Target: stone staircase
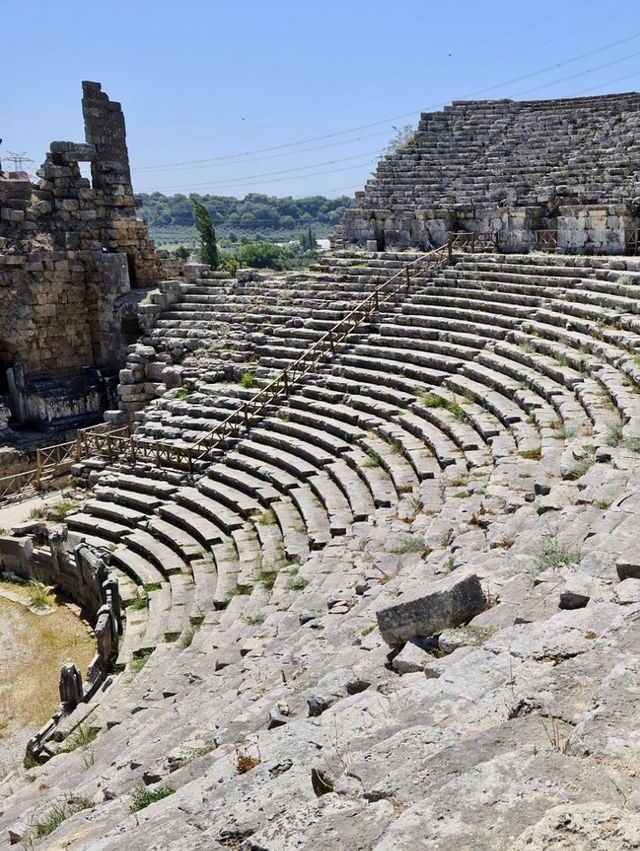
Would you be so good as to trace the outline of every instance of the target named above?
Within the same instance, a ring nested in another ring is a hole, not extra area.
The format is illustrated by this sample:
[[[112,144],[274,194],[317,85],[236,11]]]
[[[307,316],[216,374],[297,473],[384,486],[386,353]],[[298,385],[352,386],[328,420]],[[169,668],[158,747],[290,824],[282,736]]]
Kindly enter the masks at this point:
[[[635,493],[640,467],[640,335],[637,321],[640,261],[630,258],[464,255],[437,274],[415,278],[408,298],[384,308],[239,439],[229,441],[201,476],[144,465],[91,465],[91,491],[81,510],[65,519],[70,529],[110,551],[126,606],[127,624],[116,676],[89,704],[81,705],[62,726],[68,742],[80,725],[98,730],[95,741],[0,782],[0,836],[30,842],[55,806],[68,806],[68,816],[42,846],[100,850],[126,848],[333,848],[468,847],[499,849],[546,847],[561,833],[556,806],[580,828],[592,818],[631,832],[636,813],[625,805],[638,794],[635,737],[640,708],[636,694],[640,564],[633,554],[640,504]],[[307,275],[192,284],[143,342],[157,352],[196,342],[181,366],[184,391],[172,390],[138,413],[139,434],[192,444],[405,261],[406,255],[335,252]],[[376,612],[459,572],[480,577],[489,605],[465,626],[391,651],[376,627]],[[133,814],[140,790],[148,794],[150,805]],[[250,370],[251,387],[237,381]]]

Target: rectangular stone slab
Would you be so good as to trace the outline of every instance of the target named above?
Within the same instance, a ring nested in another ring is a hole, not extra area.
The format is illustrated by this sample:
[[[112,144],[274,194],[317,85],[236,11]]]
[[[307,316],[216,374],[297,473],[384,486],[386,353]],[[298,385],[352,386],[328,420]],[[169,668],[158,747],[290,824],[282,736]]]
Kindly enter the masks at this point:
[[[477,576],[473,574],[456,572],[440,580],[425,583],[425,589],[401,595],[396,602],[379,610],[376,614],[381,634],[386,643],[393,647],[398,646],[416,636],[427,637],[467,622],[486,608],[487,601]]]

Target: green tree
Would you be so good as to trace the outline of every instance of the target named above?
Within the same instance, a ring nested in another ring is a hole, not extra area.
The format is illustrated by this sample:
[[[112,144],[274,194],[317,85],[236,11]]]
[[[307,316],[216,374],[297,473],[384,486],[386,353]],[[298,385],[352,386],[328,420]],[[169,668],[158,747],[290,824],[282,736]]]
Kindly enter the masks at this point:
[[[286,248],[267,242],[254,242],[239,245],[236,249],[235,256],[239,263],[245,266],[255,268],[270,268],[280,270],[285,269],[292,259],[291,254]]]
[[[185,245],[180,245],[174,250],[173,254],[175,258],[184,261],[188,260],[190,256],[190,251]]]
[[[215,230],[212,221],[210,213],[204,205],[194,197],[192,197],[193,213],[196,228],[199,235],[199,258],[201,262],[209,265],[213,271],[218,268],[218,253]]]
[[[312,253],[317,251],[318,245],[315,235],[311,228],[309,228],[306,233],[302,234],[299,240],[300,247],[303,251]]]

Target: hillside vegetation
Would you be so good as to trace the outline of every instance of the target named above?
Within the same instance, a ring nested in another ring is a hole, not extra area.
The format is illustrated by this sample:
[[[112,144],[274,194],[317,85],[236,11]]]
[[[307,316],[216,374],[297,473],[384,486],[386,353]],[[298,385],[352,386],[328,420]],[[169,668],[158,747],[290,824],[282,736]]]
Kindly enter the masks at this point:
[[[295,239],[310,228],[318,238],[327,237],[340,219],[344,210],[353,205],[353,198],[346,196],[330,199],[319,195],[303,198],[279,197],[250,193],[243,200],[227,196],[178,194],[169,196],[157,192],[149,194],[140,194],[135,197],[141,205],[140,213],[148,222],[153,238],[159,246],[173,246],[179,244],[194,246],[197,238],[193,218],[191,198],[195,198],[207,208],[219,235],[232,242],[248,239],[284,242]]]

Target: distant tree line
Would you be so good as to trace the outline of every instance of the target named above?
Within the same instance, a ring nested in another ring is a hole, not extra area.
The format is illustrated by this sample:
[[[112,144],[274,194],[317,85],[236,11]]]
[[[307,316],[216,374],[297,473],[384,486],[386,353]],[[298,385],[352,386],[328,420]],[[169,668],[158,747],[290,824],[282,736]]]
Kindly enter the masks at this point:
[[[324,232],[338,223],[345,208],[353,206],[353,198],[346,196],[331,199],[318,195],[304,198],[278,197],[251,192],[243,199],[225,196],[193,194],[189,196],[178,194],[170,196],[155,192],[150,194],[144,193],[136,196],[142,207],[141,213],[152,229],[182,226],[193,227],[193,199],[203,205],[210,214],[213,225],[225,233],[236,232],[238,237],[248,234],[297,231],[310,228]]]

